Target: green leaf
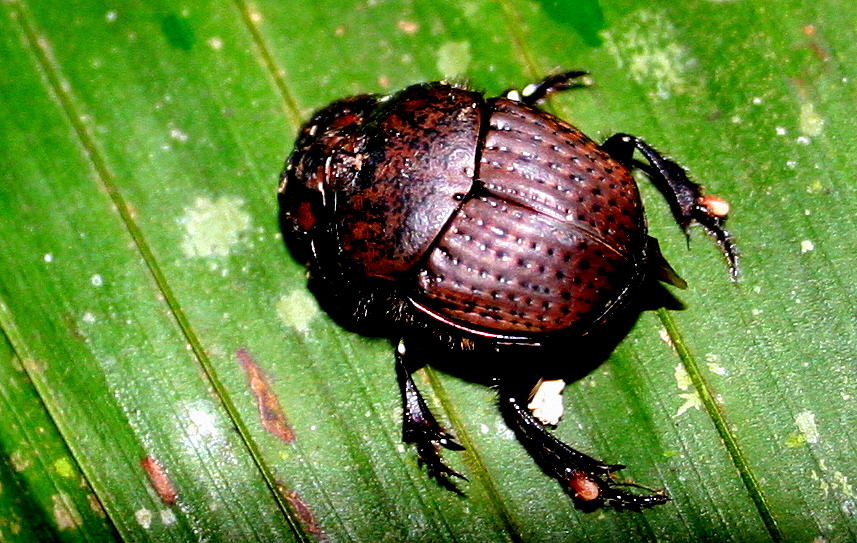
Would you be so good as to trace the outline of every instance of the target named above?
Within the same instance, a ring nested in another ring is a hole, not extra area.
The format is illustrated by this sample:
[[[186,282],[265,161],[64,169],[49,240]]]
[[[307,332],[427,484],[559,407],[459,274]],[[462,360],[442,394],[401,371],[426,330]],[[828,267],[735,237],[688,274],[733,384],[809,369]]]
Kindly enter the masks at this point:
[[[857,6],[842,0],[640,2],[489,1],[149,3],[16,0],[0,4],[0,161],[0,328],[0,540],[64,539],[437,541],[674,540],[848,540],[857,537],[855,517],[855,289],[857,262],[853,145],[857,45],[852,38]],[[732,286],[716,247],[695,230],[690,254],[659,195],[641,178],[652,233],[691,288],[678,294],[686,310],[646,312],[607,362],[567,388],[559,437],[606,461],[626,463],[625,478],[666,487],[674,501],[644,513],[578,512],[558,484],[540,471],[499,417],[493,390],[429,368],[416,374],[437,415],[468,448],[445,458],[470,479],[459,496],[430,481],[400,437],[398,396],[390,343],[348,333],[329,320],[306,289],[305,273],[282,246],[274,194],[277,175],[303,118],[335,98],[360,92],[388,92],[412,82],[452,77],[494,94],[560,68],[589,69],[597,85],[553,98],[550,109],[600,140],[618,131],[632,133],[668,152],[734,208],[729,224],[742,249],[743,279]]]

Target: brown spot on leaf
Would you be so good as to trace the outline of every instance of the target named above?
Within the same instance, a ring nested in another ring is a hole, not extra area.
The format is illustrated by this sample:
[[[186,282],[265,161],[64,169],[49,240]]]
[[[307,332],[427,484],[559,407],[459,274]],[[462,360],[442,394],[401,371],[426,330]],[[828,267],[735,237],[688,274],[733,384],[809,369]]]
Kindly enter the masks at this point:
[[[256,398],[260,417],[263,427],[270,433],[287,443],[294,441],[294,433],[288,424],[282,408],[276,395],[272,390],[265,374],[246,349],[242,348],[236,352],[239,361],[246,373],[250,390]]]
[[[327,539],[310,508],[302,499],[299,494],[295,491],[288,489],[284,483],[277,481],[277,489],[281,495],[288,503],[293,512],[296,514],[301,525],[304,529],[318,541],[326,543]]]
[[[140,461],[142,467],[146,473],[154,489],[164,503],[168,505],[172,505],[176,503],[177,493],[176,489],[165,470],[155,458],[151,456],[147,456]]]

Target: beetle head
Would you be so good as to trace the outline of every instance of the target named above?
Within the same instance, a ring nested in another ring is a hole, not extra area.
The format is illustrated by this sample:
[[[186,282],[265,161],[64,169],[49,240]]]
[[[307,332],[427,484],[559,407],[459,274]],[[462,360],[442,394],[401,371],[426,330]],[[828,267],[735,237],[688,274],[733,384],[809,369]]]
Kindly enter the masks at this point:
[[[365,138],[363,128],[367,117],[377,103],[377,98],[371,95],[363,95],[334,102],[316,113],[303,128],[281,175],[278,193],[282,228],[288,244],[294,256],[306,264],[317,263],[319,247],[326,242],[325,238],[336,235],[331,228],[336,206],[337,193],[355,182],[362,167]]]

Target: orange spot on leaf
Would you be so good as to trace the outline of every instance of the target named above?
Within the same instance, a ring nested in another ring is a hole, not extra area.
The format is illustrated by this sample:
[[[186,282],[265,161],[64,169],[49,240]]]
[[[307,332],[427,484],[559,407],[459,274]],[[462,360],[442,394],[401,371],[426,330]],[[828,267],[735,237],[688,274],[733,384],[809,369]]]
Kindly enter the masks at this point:
[[[260,367],[254,360],[247,350],[242,348],[236,352],[239,361],[246,373],[249,387],[256,399],[261,422],[265,430],[287,443],[293,442],[295,437],[291,428],[288,424],[282,408],[276,395],[271,388],[266,376]]]
[[[155,458],[151,456],[147,456],[139,462],[147,475],[154,489],[164,503],[168,505],[172,505],[176,503],[177,495],[176,489],[165,470]]]
[[[290,490],[283,483],[278,481],[277,488],[280,494],[285,498],[292,510],[297,516],[299,521],[304,529],[317,540],[321,542],[328,541],[320,527],[317,520],[308,505],[302,499],[296,491]]]

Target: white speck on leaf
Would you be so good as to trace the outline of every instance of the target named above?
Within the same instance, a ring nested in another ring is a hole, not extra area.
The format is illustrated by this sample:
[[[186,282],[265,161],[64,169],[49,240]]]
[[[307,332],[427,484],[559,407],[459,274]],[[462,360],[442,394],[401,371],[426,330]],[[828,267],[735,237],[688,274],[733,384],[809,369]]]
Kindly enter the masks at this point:
[[[515,440],[516,438],[514,433],[502,420],[498,420],[495,424],[495,429],[497,434],[501,439],[508,440]]]
[[[686,370],[683,364],[679,363],[676,367],[674,371],[674,375],[676,382],[677,386],[680,390],[684,391],[688,390],[692,386],[692,382],[689,375]]]
[[[53,254],[51,253],[46,253],[43,257],[44,262],[49,263],[51,263],[53,260]]]
[[[820,438],[817,426],[815,420],[815,414],[807,410],[797,414],[794,419],[799,431],[805,439],[806,442],[812,444],[818,443]]]
[[[784,136],[787,135],[787,129],[783,127],[779,126],[777,126],[776,128],[775,126],[775,131],[776,135],[780,136]]]
[[[729,371],[725,367],[721,366],[715,362],[708,362],[707,365],[708,369],[713,373],[720,376],[724,376],[724,377],[729,375]]]
[[[664,328],[660,328],[658,331],[659,336],[662,341],[668,345],[671,349],[675,350],[675,347],[670,336],[668,331]]]
[[[169,509],[162,509],[160,512],[161,521],[165,526],[169,526],[175,523],[177,520],[173,511]]]
[[[200,257],[227,256],[235,245],[239,243],[242,235],[251,228],[251,216],[242,209],[244,202],[242,198],[234,196],[222,196],[213,201],[207,197],[198,197],[192,207],[186,207],[184,214],[178,221],[185,227],[185,234],[182,243],[182,250],[187,257]]]
[[[172,128],[170,131],[170,137],[177,141],[184,142],[188,141],[189,137],[186,133],[181,130],[177,128]]]
[[[139,525],[144,529],[148,529],[151,527],[152,521],[153,516],[151,511],[145,508],[141,508],[135,512],[135,518]]]
[[[692,408],[699,410],[702,406],[702,404],[698,394],[694,391],[695,392],[683,393],[679,394],[679,397],[685,400],[683,404],[677,409],[675,416],[678,417],[682,415],[687,411]]]
[[[93,313],[92,313],[88,311],[83,314],[82,318],[83,322],[90,324],[91,324],[96,322],[96,318]]]
[[[814,243],[810,240],[806,239],[808,240],[802,240],[800,245],[801,247],[801,254],[803,254],[814,250],[815,248]]]
[[[217,36],[214,36],[207,40],[206,42],[211,49],[217,51],[221,50],[223,46],[223,42],[221,38]]]
[[[99,274],[95,274],[91,276],[90,281],[93,286],[98,287],[102,286],[103,284],[103,279],[101,275]]]

